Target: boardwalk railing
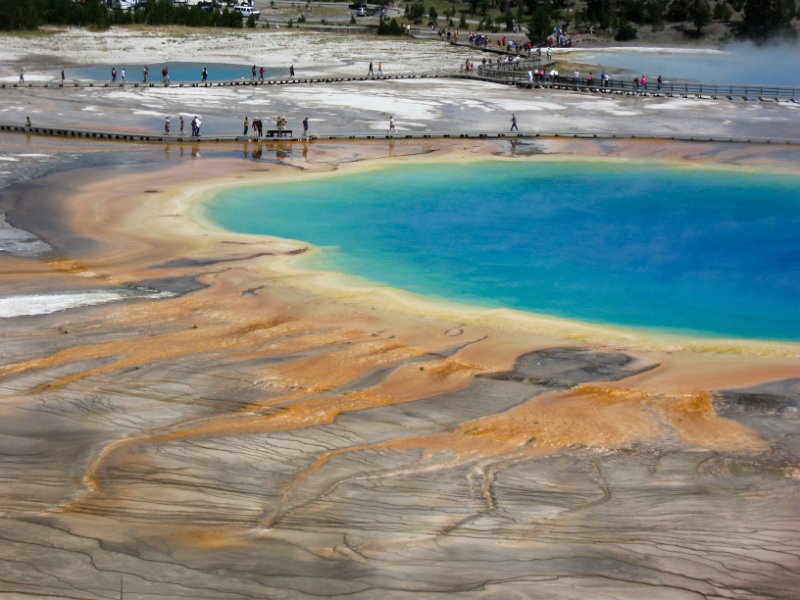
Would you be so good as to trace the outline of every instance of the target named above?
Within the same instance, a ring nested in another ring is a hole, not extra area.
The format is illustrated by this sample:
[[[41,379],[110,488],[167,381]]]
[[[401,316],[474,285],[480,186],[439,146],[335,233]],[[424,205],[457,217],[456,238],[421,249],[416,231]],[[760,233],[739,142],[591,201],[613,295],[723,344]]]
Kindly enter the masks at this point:
[[[233,80],[197,81],[171,81],[167,83],[159,79],[146,82],[130,80],[113,82],[109,81],[75,80],[62,81],[54,79],[43,81],[9,82],[0,82],[0,89],[17,88],[55,88],[162,88],[166,87],[177,88],[200,88],[283,85],[343,82],[353,82],[371,80],[392,80],[448,77],[453,74],[453,70],[439,69],[421,73],[395,73],[369,76],[365,75],[350,75],[307,77],[281,77],[261,79],[257,78],[244,78]]]
[[[648,82],[647,86],[637,85],[632,81],[615,79],[602,82],[597,78],[591,80],[560,75],[553,77],[547,74],[529,79],[528,71],[542,71],[553,62],[535,55],[528,58],[479,65],[475,72],[455,72],[451,70],[441,69],[420,73],[385,74],[380,76],[292,77],[265,79],[247,79],[211,81],[178,81],[167,83],[160,81],[141,82],[131,81],[63,81],[0,82],[0,89],[15,88],[151,88],[172,87],[211,88],[218,87],[287,85],[363,81],[373,79],[392,80],[457,77],[478,79],[523,87],[549,88],[587,92],[640,95],[661,95],[706,98],[750,99],[800,102],[800,87],[770,86],[746,84],[724,84],[693,82],[665,81],[660,86],[655,82]]]
[[[681,135],[652,134],[644,132],[635,133],[515,131],[404,131],[389,133],[384,131],[319,133],[306,136],[297,135],[282,137],[263,137],[256,139],[251,136],[235,135],[205,134],[201,137],[132,132],[87,130],[57,127],[27,126],[0,123],[0,133],[10,133],[85,139],[95,141],[110,141],[167,144],[190,144],[227,143],[282,144],[294,142],[380,140],[468,139],[507,139],[511,140],[545,138],[562,139],[599,139],[680,141],[749,144],[764,144],[800,146],[800,140],[782,139],[732,137],[698,133]]]
[[[573,89],[578,88],[582,90],[599,92],[650,95],[657,94],[672,96],[719,98],[753,100],[758,99],[762,100],[767,99],[782,101],[800,101],[800,88],[792,87],[747,85],[748,84],[722,84],[691,82],[664,82],[660,84],[650,82],[646,85],[637,85],[633,82],[612,80],[608,81],[603,85],[598,79],[590,82],[585,79],[579,79],[577,83],[574,78],[559,76],[551,86],[560,89]]]
[[[684,96],[716,98],[723,97],[730,99],[764,99],[800,102],[800,87],[774,86],[743,84],[725,84],[679,81],[665,81],[660,84],[650,80],[645,87],[632,81],[615,79],[602,82],[598,77],[590,81],[585,78],[577,78],[561,75],[552,77],[548,74],[530,81],[526,70],[541,69],[526,60],[518,63],[504,63],[500,65],[481,65],[477,71],[478,76],[483,79],[496,81],[500,83],[515,84],[525,87],[545,87],[569,90],[610,93],[650,95],[659,94],[673,96]]]
[[[480,64],[477,69],[478,74],[490,77],[492,74],[499,73],[518,75],[520,71],[535,70],[551,65],[554,61],[541,57],[534,56],[527,58],[522,58],[506,60],[501,62],[492,62],[492,64]]]

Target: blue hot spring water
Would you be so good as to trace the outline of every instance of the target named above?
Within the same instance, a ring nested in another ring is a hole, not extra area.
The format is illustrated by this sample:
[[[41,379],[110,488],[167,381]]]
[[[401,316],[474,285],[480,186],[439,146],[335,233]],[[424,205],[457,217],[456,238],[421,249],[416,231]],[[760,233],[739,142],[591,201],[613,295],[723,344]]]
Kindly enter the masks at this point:
[[[730,84],[748,84],[756,86],[783,86],[800,87],[800,75],[795,67],[800,49],[800,45],[788,45],[776,47],[758,47],[747,45],[735,45],[718,54],[705,54],[677,53],[666,50],[656,50],[631,52],[621,51],[582,51],[575,54],[575,59],[597,65],[595,76],[602,67],[610,70],[613,78],[618,79],[620,70],[628,74],[625,78],[630,81],[641,74],[646,74],[653,85],[660,73],[666,81],[697,81],[705,83]]]
[[[583,321],[684,334],[800,341],[800,176],[615,162],[510,160],[469,163],[430,163],[399,165],[354,174],[326,176],[312,180],[225,190],[207,206],[209,218],[232,230],[304,240],[323,248],[312,266],[342,271],[406,290],[487,307],[505,307]]]
[[[162,68],[167,65],[171,82],[200,82],[202,78],[202,69],[207,68],[208,82],[215,82],[231,80],[250,80],[252,76],[252,65],[246,65],[211,63],[192,63],[173,62],[169,63],[148,63],[149,81],[153,83],[158,83],[162,81]],[[71,67],[65,68],[65,75],[68,80],[76,79],[100,81],[111,81],[111,67],[116,68],[118,75],[124,67],[126,71],[127,82],[132,83],[143,82],[143,64],[122,64],[100,65],[81,67]],[[265,64],[265,78],[289,77],[289,68],[276,68]],[[53,78],[60,77],[60,70],[53,72]]]

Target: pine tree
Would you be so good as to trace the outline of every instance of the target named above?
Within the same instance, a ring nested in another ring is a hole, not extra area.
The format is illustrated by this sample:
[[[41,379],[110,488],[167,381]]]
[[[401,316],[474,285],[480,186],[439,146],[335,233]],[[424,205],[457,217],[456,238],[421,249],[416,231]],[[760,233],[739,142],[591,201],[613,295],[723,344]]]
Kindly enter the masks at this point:
[[[698,36],[702,34],[702,29],[711,22],[711,8],[707,0],[694,0],[690,8],[690,17],[697,30],[697,34]]]
[[[545,1],[538,4],[533,12],[528,28],[528,33],[529,37],[534,44],[537,44],[544,41],[553,32],[553,24],[550,6]]]
[[[756,39],[764,39],[771,36],[779,36],[794,33],[791,22],[797,13],[796,0],[747,0],[744,5],[743,28],[747,35]]]

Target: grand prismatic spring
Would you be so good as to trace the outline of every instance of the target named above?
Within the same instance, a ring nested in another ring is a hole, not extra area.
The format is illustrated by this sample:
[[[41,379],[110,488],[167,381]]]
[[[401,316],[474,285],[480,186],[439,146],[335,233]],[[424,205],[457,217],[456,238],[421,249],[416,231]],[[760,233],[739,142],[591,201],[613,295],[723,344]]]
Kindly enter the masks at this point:
[[[514,162],[429,163],[376,170],[350,177],[333,177],[309,182],[228,190],[211,204],[208,216],[234,230],[304,240],[330,248],[319,267],[340,270],[416,292],[497,307],[516,308],[580,320],[749,338],[800,340],[800,292],[796,233],[800,227],[798,176],[681,168],[602,161],[523,161]]]
[[[0,133],[0,539],[0,597],[81,599],[508,598],[557,599],[793,599],[800,586],[800,437],[800,317],[798,310],[800,193],[798,144],[748,142],[747,135],[800,141],[796,104],[656,97],[613,97],[441,79],[200,90],[192,88],[1,89],[5,121],[29,113],[36,124],[68,123],[137,132],[159,129],[165,116],[202,114],[207,131],[240,130],[243,114],[310,116],[313,131],[345,127],[382,134],[391,113],[404,133],[471,128],[505,132],[513,110],[525,130],[593,127],[598,139],[525,135],[517,139],[409,139],[131,143]],[[192,62],[209,38],[67,32],[53,35],[76,65],[94,66],[111,38],[124,43],[128,64],[157,63],[159,48],[170,47],[170,60]],[[293,57],[309,44],[303,35],[248,33],[223,39],[208,64],[225,64],[255,45],[267,56]],[[463,59],[456,48],[362,39],[360,48],[394,68]],[[3,79],[11,82],[24,55],[31,80],[59,67],[36,39],[8,38]],[[354,49],[336,38],[315,64],[294,67],[350,74]],[[620,133],[701,131],[705,141],[672,141]],[[735,130],[740,141],[707,141]]]

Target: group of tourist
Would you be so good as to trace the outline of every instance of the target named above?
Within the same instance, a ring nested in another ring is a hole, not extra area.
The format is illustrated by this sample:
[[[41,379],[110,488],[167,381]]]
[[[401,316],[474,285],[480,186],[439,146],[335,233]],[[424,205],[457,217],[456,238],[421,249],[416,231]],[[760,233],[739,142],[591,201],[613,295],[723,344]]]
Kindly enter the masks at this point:
[[[123,83],[127,82],[127,76],[125,67],[118,70],[116,67],[111,67],[111,82],[116,83],[118,82]],[[251,72],[252,81],[264,82],[266,70],[264,66],[259,67],[253,64]],[[162,69],[162,82],[165,84],[170,84],[169,67],[165,65]],[[144,66],[142,72],[142,82],[147,84],[150,80],[149,66]],[[209,70],[204,66],[201,71],[200,76],[200,80],[205,84],[209,79]],[[24,82],[24,69],[20,69],[19,76],[19,83]],[[289,68],[290,77],[295,77],[295,69],[292,63]],[[62,71],[62,81],[65,79],[63,69]]]
[[[266,71],[264,66],[257,67],[255,64],[251,68],[251,81],[256,82],[254,81],[264,82],[265,76]],[[292,63],[289,68],[289,76],[293,78],[295,77],[295,69]]]
[[[111,79],[112,83],[120,82],[123,83],[127,82],[127,76],[125,66],[118,70],[114,67],[111,68]],[[162,68],[162,81],[165,83],[169,83],[169,70],[167,66]],[[149,83],[149,66],[143,66],[143,83]],[[63,69],[62,71],[62,81],[63,79]]]
[[[520,52],[524,50],[529,50],[533,47],[529,41],[524,44],[513,39],[509,39],[504,36],[497,38],[496,43],[498,50],[504,50],[510,52]]]
[[[527,75],[527,80],[529,84],[538,83],[552,83],[568,81],[568,78],[561,79],[558,69],[554,67],[548,73],[544,68],[528,70]],[[570,80],[577,86],[584,85],[590,87],[595,86],[595,79],[593,72],[589,72],[584,79],[580,71],[576,70]],[[633,90],[637,92],[648,92],[648,77],[644,74],[633,79]],[[599,87],[604,89],[613,87],[611,76],[604,70],[600,73],[599,80]],[[656,91],[661,92],[663,81],[663,77],[659,75],[656,81]]]
[[[493,58],[483,59],[481,64],[490,68],[515,68],[521,61],[521,57],[517,55],[515,56],[501,56],[495,61]]]
[[[635,91],[648,91],[648,78],[644,74],[639,77],[634,78],[633,83]],[[661,75],[659,75],[656,82],[656,91],[659,92],[661,91],[663,80]]]
[[[373,63],[371,60],[368,67],[367,77],[372,78],[379,77],[377,78],[383,77],[382,63],[378,62],[377,73],[374,70]]]
[[[165,85],[170,83],[169,74],[169,68],[165,65],[162,69],[162,81]],[[142,78],[143,83],[149,83],[149,68],[146,64],[143,68],[142,74],[143,80]]]
[[[441,27],[437,31],[435,25],[432,25],[432,29],[436,30],[437,34],[440,39],[445,39],[452,42],[458,42],[460,37],[458,29],[454,30],[447,28]]]
[[[549,48],[553,46],[563,48],[568,47],[572,47],[573,43],[572,36],[567,33],[568,25],[569,24],[565,23],[564,24],[555,26],[551,35],[547,37],[546,44]]]
[[[112,67],[111,72],[111,79],[112,83],[116,83],[118,79],[123,83],[127,81],[126,75],[126,71],[124,67],[117,71],[116,67]]]
[[[528,83],[535,83],[533,82],[541,83],[549,81],[551,77],[557,77],[558,73],[557,69],[551,69],[549,76],[546,72],[544,68],[538,69],[529,70],[527,74]]]
[[[497,50],[520,54],[525,54],[530,55],[533,49],[533,46],[530,41],[523,42],[515,39],[511,39],[503,36],[497,38],[493,43],[497,45]],[[470,32],[468,37],[469,43],[485,50],[490,49],[493,41],[488,35]]]
[[[553,57],[552,47],[548,47],[546,51],[547,59],[548,61],[552,61]],[[540,61],[542,57],[542,47],[538,46],[536,50],[536,56]]]
[[[259,81],[263,82],[264,80],[265,70],[264,65],[257,69],[256,65],[253,65],[251,69],[251,80],[256,81],[257,72],[259,75]]]
[[[125,66],[118,70],[116,67],[111,67],[111,83],[118,83],[116,82],[127,83],[127,76]],[[169,67],[165,65],[162,69],[162,81],[165,85],[170,83],[169,74]],[[149,67],[145,65],[142,70],[142,83],[149,83]],[[204,81],[207,76],[207,72],[204,67],[203,72]],[[64,78],[63,69],[62,71],[62,82]]]
[[[191,129],[191,136],[196,138],[200,137],[202,120],[199,116],[195,115],[190,123]],[[179,115],[179,137],[183,137],[185,133],[185,123],[183,115]],[[164,135],[170,135],[171,129],[171,122],[169,116],[166,116],[164,124]]]
[[[491,43],[491,39],[487,36],[483,34],[479,34],[470,32],[468,39],[470,43],[480,48],[488,49]]]
[[[253,118],[252,123],[252,127],[254,138],[257,139],[261,137],[263,133],[263,124],[261,118]],[[245,115],[243,123],[243,135],[247,135],[249,131],[251,124],[249,118]]]
[[[530,41],[523,42],[515,39],[510,39],[503,36],[496,39],[495,41],[498,50],[523,55],[532,56],[534,52],[533,45]],[[559,39],[551,36],[545,41],[547,61],[553,60],[553,47],[569,47],[572,45],[571,38],[565,41],[559,42]],[[492,39],[484,34],[470,32],[468,39],[470,43],[485,50],[491,49]],[[536,47],[535,54],[537,58],[542,59],[542,45]]]
[[[252,131],[253,141],[257,141],[263,137],[263,122],[261,118],[255,116],[251,121],[247,115],[243,120],[243,128],[242,135],[247,136],[252,126]],[[278,116],[276,119],[276,129],[278,137],[287,131],[288,119],[284,116]],[[308,117],[304,117],[302,121],[304,138],[308,136],[309,124]]]

